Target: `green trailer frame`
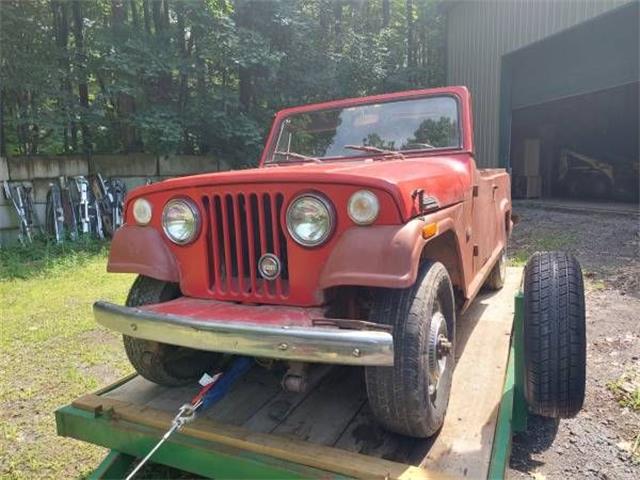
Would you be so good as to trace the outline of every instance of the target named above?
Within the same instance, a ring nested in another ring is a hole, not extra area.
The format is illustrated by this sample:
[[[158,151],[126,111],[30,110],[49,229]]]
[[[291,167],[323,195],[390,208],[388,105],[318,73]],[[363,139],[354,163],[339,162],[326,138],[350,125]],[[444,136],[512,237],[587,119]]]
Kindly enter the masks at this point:
[[[191,437],[178,432],[153,457],[153,462],[209,478],[250,478],[254,479],[311,478],[339,478],[345,476],[337,473],[271,457],[220,444],[210,440]],[[89,478],[95,479],[122,478],[137,457],[141,457],[148,453],[158,440],[160,432],[156,429],[120,419],[116,422],[111,421],[110,412],[91,412],[69,405],[58,409],[55,414],[58,434],[105,447],[112,450]],[[524,371],[523,346],[523,323],[524,309],[523,294],[519,291],[515,296],[514,318],[508,362],[493,441],[488,477],[492,479],[503,478],[509,460],[512,434],[526,430],[527,424],[527,408],[523,388]],[[107,388],[114,389],[128,380],[124,380]]]

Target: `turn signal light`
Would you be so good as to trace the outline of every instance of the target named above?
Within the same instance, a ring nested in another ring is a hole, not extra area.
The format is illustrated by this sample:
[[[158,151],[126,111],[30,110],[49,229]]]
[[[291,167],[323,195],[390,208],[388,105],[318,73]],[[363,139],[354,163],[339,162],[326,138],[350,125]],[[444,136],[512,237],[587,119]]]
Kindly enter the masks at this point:
[[[438,228],[437,223],[431,223],[424,226],[423,226],[421,231],[423,239],[428,239],[436,235],[438,231]]]

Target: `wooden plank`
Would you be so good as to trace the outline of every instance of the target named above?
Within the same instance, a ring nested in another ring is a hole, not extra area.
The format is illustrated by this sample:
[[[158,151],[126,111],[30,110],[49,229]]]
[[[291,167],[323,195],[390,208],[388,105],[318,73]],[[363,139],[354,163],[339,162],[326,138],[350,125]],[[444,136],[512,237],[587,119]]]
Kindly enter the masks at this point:
[[[345,367],[340,367],[334,369],[326,379],[296,408],[287,417],[272,433],[285,435],[313,443],[325,445],[332,445],[336,442],[360,409],[366,401],[366,395],[363,383],[363,372],[361,368]]]
[[[138,375],[134,375],[128,381],[102,393],[94,393],[108,398],[126,401],[133,401],[138,404],[144,404],[158,397],[167,391],[172,389],[155,384]]]
[[[413,465],[419,465],[426,455],[433,443],[433,439],[418,439],[392,433],[385,430],[377,424],[368,404],[366,402],[342,434],[334,446],[341,449],[375,457]]]
[[[137,396],[133,402],[135,404],[148,406],[152,408],[164,410],[175,414],[180,406],[191,401],[191,400],[199,391],[201,387],[194,381],[194,384],[181,387],[166,388],[160,393],[146,402],[142,402],[143,395],[146,397],[143,392],[137,392]],[[124,398],[124,401],[130,401],[132,400]]]
[[[297,406],[305,400],[330,371],[334,367],[330,365],[319,364],[311,366],[307,383],[307,391],[300,393],[291,392],[282,390],[258,410],[245,422],[243,426],[251,431],[258,432],[267,433],[271,432],[286,419],[286,418]]]
[[[257,366],[241,378],[236,383],[225,397],[213,407],[205,412],[204,417],[222,423],[239,426],[245,423],[254,413],[260,409],[282,390],[278,378],[274,372]]]
[[[206,412],[204,416],[213,420],[234,425],[242,425],[260,408],[281,391],[278,379],[273,373],[260,367],[252,369],[235,383],[225,397],[211,409]],[[127,392],[117,392],[117,397],[112,397],[133,403],[175,413],[181,405],[189,402],[198,392],[200,388],[197,384],[188,386],[155,390],[153,384],[146,385],[141,384]]]
[[[450,401],[444,425],[426,458],[420,465],[457,477],[487,478],[498,411],[501,399],[508,358],[514,309],[514,293],[518,287],[522,273],[522,268],[508,268],[505,287],[499,291],[480,295],[458,323],[457,344],[459,358],[454,374]]]
[[[220,424],[204,418],[200,418],[191,424],[185,425],[180,434],[194,438],[212,442],[312,467],[358,478],[383,478],[407,480],[450,478],[440,473],[386,460],[374,458],[333,448],[278,436],[252,432],[240,427]],[[79,398],[71,404],[75,407],[98,415],[102,412],[110,412],[114,422],[123,421],[130,422],[156,429],[159,435],[169,428],[174,414],[165,411],[90,394]]]

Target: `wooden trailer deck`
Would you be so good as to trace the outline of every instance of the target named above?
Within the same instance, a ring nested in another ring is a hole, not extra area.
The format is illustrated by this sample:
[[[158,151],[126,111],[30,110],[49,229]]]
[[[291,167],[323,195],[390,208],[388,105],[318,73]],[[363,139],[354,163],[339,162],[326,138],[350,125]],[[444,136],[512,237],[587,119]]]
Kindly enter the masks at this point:
[[[303,395],[282,391],[277,374],[257,366],[238,382],[221,402],[182,429],[169,443],[176,447],[171,455],[182,458],[169,458],[169,445],[162,446],[154,460],[200,473],[206,472],[188,459],[193,449],[210,450],[218,476],[228,478],[256,477],[255,471],[227,467],[229,458],[240,456],[250,463],[255,462],[268,468],[260,470],[267,476],[291,476],[312,477],[334,475],[354,477],[423,478],[461,477],[486,478],[489,474],[499,412],[503,399],[514,313],[514,297],[520,285],[521,269],[509,268],[505,287],[499,292],[481,294],[458,322],[457,347],[458,362],[454,375],[450,402],[444,426],[437,436],[427,440],[417,440],[385,432],[373,421],[367,404],[362,368],[318,366],[312,370],[309,389]],[[155,385],[138,376],[132,376],[102,391],[82,397],[57,412],[58,433],[108,447],[130,455],[142,456],[168,427],[179,406],[189,401],[198,392],[198,387],[168,388]]]

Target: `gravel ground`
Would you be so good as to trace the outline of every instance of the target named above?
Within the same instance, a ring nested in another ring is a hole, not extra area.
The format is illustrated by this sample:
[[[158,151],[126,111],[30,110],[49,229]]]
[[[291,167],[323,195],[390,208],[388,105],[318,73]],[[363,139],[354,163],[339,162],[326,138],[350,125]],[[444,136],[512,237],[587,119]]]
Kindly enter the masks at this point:
[[[528,431],[515,437],[507,479],[548,478],[640,479],[640,410],[621,404],[615,384],[632,394],[639,395],[640,378],[640,236],[638,216],[546,210],[515,205],[513,210],[520,220],[514,231],[510,247],[511,260],[520,264],[532,251],[560,249],[573,253],[582,265],[586,281],[587,328],[587,385],[585,406],[577,417],[558,422],[540,417],[530,417]]]

